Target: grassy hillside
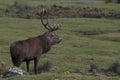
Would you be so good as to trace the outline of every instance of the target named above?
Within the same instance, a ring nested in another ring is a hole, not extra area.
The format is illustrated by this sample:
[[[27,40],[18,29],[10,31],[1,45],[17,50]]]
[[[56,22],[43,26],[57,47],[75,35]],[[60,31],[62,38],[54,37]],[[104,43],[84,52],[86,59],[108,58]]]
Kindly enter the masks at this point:
[[[46,5],[49,3],[50,4],[56,4],[67,5],[65,4],[70,5],[74,4],[73,5],[75,4],[86,3],[104,3],[103,0],[89,0],[91,1],[87,0],[73,0],[75,1],[71,0],[18,0],[21,2],[28,2],[35,5],[41,4]],[[14,1],[18,1],[16,0],[1,0],[0,2],[2,5],[6,5]]]
[[[120,6],[119,4],[106,4],[105,5],[104,0],[18,0],[20,1],[16,0],[0,0],[0,8],[3,8],[7,6],[8,5],[14,4],[12,3],[16,1],[18,2],[25,3],[35,6],[40,5],[47,5],[48,6],[52,5],[56,4],[54,5],[68,6],[77,6],[75,7],[81,6],[86,7],[86,6],[90,7],[105,8],[109,8],[107,9],[118,11]]]
[[[45,63],[45,62],[49,61],[52,63],[52,67],[50,71],[48,72],[44,72],[40,74],[36,75],[34,75],[33,70],[33,62],[31,62],[31,73],[29,73],[33,75],[21,76],[23,77],[8,78],[8,80],[10,79],[15,80],[34,80],[32,79],[39,80],[95,80],[100,78],[101,77],[105,80],[111,80],[109,79],[116,80],[120,80],[119,76],[113,76],[115,77],[104,75],[104,73],[100,73],[96,76],[95,76],[90,73],[88,73],[90,63],[94,62],[98,63],[100,67],[105,69],[109,67],[114,61],[119,60],[120,60],[120,42],[119,44],[120,37],[119,39],[120,31],[119,33],[120,27],[120,20],[111,20],[103,19],[75,18],[68,18],[70,19],[64,18],[59,18],[61,19],[52,20],[50,21],[55,23],[54,24],[58,23],[62,25],[61,30],[55,32],[63,38],[63,42],[61,44],[57,45],[54,46],[51,51],[41,57],[39,63],[39,67]],[[40,20],[34,19],[28,19],[8,18],[0,18],[0,62],[5,64],[5,68],[0,68],[2,70],[12,67],[11,57],[10,56],[9,49],[9,45],[13,42],[17,40],[21,40],[40,35],[46,31],[43,27],[40,22]],[[84,69],[85,74],[75,73],[74,72],[75,70],[80,68]],[[26,67],[24,63],[21,66],[22,69],[26,70]],[[71,72],[67,75],[63,73],[67,71]],[[96,32],[100,34],[92,33],[92,32]],[[84,34],[85,32],[89,34]],[[102,32],[103,33],[100,33],[98,32]],[[3,80],[1,77],[0,79]]]
[[[50,23],[53,24],[59,24],[62,26],[60,30],[55,32],[64,40],[60,44],[53,46],[51,50],[47,53],[49,54],[42,55],[39,61],[39,72],[41,67],[44,63],[49,62],[51,63],[51,67],[49,72],[43,72],[36,75],[34,74],[33,69],[33,62],[31,62],[30,67],[30,75],[20,76],[13,77],[5,79],[4,78],[0,78],[0,80],[120,80],[120,76],[114,73],[111,73],[104,70],[106,70],[110,67],[112,63],[116,61],[120,61],[120,19],[112,19],[96,18],[68,18],[64,18],[50,19]],[[4,72],[10,68],[11,67],[13,67],[10,55],[9,48],[10,44],[15,41],[19,40],[23,40],[31,37],[35,37],[47,31],[42,25],[40,20],[38,19],[30,19],[12,18],[12,16],[7,17],[3,16],[1,17],[0,18],[0,75],[3,71]],[[92,7],[99,8],[107,8],[105,12],[106,14],[108,9],[109,10],[115,12],[119,12],[120,5],[118,4],[104,4],[103,0],[19,0],[20,3],[25,3],[25,5],[29,4],[31,6],[45,5],[49,6],[52,5],[56,5],[59,7],[65,7],[69,8],[75,7],[74,10],[78,8],[78,9],[82,6],[83,8],[87,8],[91,9]],[[13,4],[15,0],[0,0],[0,9],[6,12],[9,12],[8,5],[9,5]],[[91,62],[92,63],[96,63],[99,68],[102,71],[95,74],[89,72]],[[20,67],[21,69],[26,70],[26,66],[24,62]],[[20,12],[16,9],[12,9],[14,13],[14,10],[18,11],[19,14]],[[0,12],[0,16],[4,13]],[[67,9],[65,8],[65,12]],[[14,15],[13,13],[10,14]],[[71,13],[73,13],[72,10]],[[23,14],[25,14],[24,11]],[[12,13],[11,9],[10,10]],[[25,11],[27,10],[26,8]]]

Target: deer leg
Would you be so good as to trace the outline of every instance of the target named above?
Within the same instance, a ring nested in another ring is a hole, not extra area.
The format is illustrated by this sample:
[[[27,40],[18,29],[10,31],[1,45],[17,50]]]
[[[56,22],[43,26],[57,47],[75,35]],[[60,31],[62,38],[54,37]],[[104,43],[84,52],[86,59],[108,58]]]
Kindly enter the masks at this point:
[[[34,71],[36,75],[38,72],[38,59],[36,57],[34,60]]]
[[[29,72],[29,65],[30,61],[28,61],[30,60],[26,61],[26,64],[27,72]]]
[[[14,63],[13,61],[13,65],[19,68],[20,66],[22,61],[18,60],[17,59]]]

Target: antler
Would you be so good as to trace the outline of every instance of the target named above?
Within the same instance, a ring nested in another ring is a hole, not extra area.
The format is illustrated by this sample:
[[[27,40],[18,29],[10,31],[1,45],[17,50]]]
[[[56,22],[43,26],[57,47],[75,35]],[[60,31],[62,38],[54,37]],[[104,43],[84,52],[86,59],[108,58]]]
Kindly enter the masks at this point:
[[[47,30],[52,31],[58,30],[60,28],[59,24],[58,26],[55,26],[52,28],[49,23],[48,18],[48,11],[47,10],[43,8],[41,12],[41,21],[43,25]],[[45,16],[46,14],[46,24],[43,19],[44,19],[43,16]]]

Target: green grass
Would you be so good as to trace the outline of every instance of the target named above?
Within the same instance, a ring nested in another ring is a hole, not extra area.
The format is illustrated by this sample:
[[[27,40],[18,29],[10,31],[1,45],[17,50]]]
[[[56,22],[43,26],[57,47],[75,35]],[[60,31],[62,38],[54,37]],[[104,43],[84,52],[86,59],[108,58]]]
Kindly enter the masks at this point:
[[[32,75],[22,76],[21,78],[20,76],[13,78],[8,78],[8,80],[18,80],[19,77],[19,80],[34,80],[32,79],[39,80],[54,80],[57,78],[61,80],[74,80],[72,79],[79,80],[94,80],[99,79],[99,76],[94,76],[88,73],[86,75],[76,74],[78,73],[73,73],[74,70],[78,68],[82,68],[86,70],[86,73],[89,68],[89,64],[92,62],[97,62],[100,66],[102,68],[108,68],[108,66],[112,63],[117,60],[120,60],[120,45],[119,41],[113,41],[106,39],[102,39],[107,37],[114,38],[119,38],[119,32],[116,31],[120,30],[119,24],[120,26],[120,20],[115,20],[99,19],[79,18],[59,18],[61,19],[51,20],[52,23],[54,20],[54,24],[58,23],[62,25],[61,30],[55,32],[63,38],[63,42],[61,44],[53,46],[52,50],[45,55],[41,56],[39,63],[39,67],[40,66],[47,61],[53,62],[52,63],[52,70],[49,72],[43,73],[36,75],[33,74],[33,63],[32,61],[30,67]],[[12,63],[9,51],[9,47],[11,43],[17,40],[21,40],[40,35],[46,31],[43,27],[39,20],[35,19],[27,19],[9,18],[0,18],[0,63],[4,62],[7,69],[11,67],[12,67]],[[106,32],[106,34],[94,35],[89,36],[80,34],[80,31],[101,31]],[[103,74],[101,74],[104,79],[107,80],[116,80],[120,79],[118,76],[107,76]],[[64,71],[69,71],[72,72],[68,75],[64,75]],[[26,67],[24,63],[21,66],[22,69],[26,70]],[[1,80],[3,80],[2,77]]]
[[[8,78],[6,79],[0,78],[0,80],[97,80],[101,78],[101,76],[103,80],[119,80],[120,78],[119,76],[108,76],[103,73],[99,73],[96,75],[91,74],[93,73],[88,73],[90,63],[95,62],[99,64],[100,68],[108,68],[113,62],[117,60],[119,61],[120,59],[120,20],[115,20],[88,18],[58,18],[60,19],[52,20],[51,18],[51,23],[54,22],[54,24],[61,24],[61,30],[55,32],[57,34],[62,37],[63,41],[61,44],[53,46],[52,50],[51,50],[46,54],[42,56],[41,57],[39,61],[39,67],[45,63],[46,61],[50,61],[52,63],[52,67],[50,71],[48,72],[44,72],[40,74],[35,75],[33,71],[33,62],[31,62],[30,68],[31,70],[30,75],[11,77],[13,78]],[[6,69],[8,70],[11,66],[12,68],[12,63],[9,50],[9,47],[12,42],[19,40],[23,40],[28,38],[37,36],[45,32],[46,31],[38,19],[27,19],[11,18],[3,17],[5,18],[0,18],[0,70],[2,69]],[[54,4],[64,6],[72,6],[76,7],[80,6],[84,7],[89,7],[106,8],[113,11],[119,11],[120,5],[118,4],[104,4],[102,1],[104,0],[52,0],[19,0],[19,2],[25,3],[36,6],[39,5],[45,5],[49,6]],[[12,4],[15,0],[0,0],[0,8],[4,8],[8,5]],[[85,35],[80,32],[103,32],[102,34],[96,35]],[[84,69],[86,74],[74,73],[73,72],[74,70],[80,68]],[[26,66],[23,62],[20,68],[26,70]],[[64,72],[66,71],[70,71],[70,75],[65,75]],[[1,67],[1,63],[5,63],[5,68]]]

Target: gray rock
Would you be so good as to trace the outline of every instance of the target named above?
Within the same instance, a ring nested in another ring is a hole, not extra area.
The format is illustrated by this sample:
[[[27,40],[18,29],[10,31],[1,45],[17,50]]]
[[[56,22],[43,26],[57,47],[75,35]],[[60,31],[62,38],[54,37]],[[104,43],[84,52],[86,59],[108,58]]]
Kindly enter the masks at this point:
[[[2,75],[0,75],[0,78],[4,76]]]
[[[10,68],[9,71],[2,75],[4,76],[2,76],[3,78],[16,76],[18,75],[22,76],[26,74],[27,74],[27,72],[23,70],[16,67],[12,67],[14,68]]]

